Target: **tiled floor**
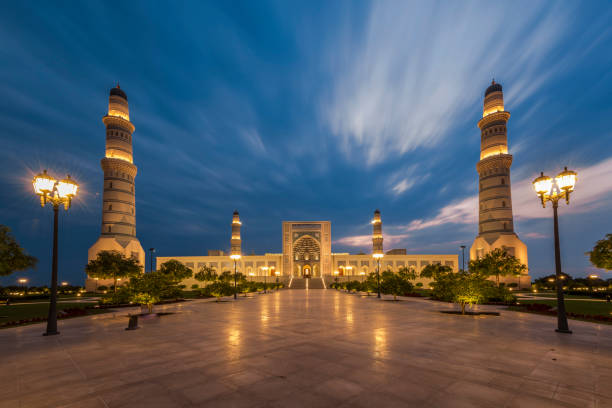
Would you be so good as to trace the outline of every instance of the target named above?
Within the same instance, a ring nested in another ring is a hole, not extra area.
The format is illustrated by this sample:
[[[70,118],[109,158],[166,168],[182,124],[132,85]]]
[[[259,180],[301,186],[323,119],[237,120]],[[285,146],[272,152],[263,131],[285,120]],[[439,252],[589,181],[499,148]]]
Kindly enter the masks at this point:
[[[0,407],[60,407],[83,408],[124,407],[408,407],[612,407],[612,326],[570,321],[572,336],[554,333],[555,318],[502,311],[502,316],[475,318],[438,313],[452,305],[411,298],[396,303],[329,290],[286,290],[227,302],[196,301],[166,307],[178,313],[142,322],[139,330],[126,332],[126,312],[60,321],[61,336],[42,337],[43,325],[0,330]]]

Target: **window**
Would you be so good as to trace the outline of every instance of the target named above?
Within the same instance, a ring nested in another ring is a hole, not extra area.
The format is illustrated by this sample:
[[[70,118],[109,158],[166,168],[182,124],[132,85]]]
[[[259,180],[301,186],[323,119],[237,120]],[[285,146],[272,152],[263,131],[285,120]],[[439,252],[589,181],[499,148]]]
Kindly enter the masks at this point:
[[[111,232],[111,226],[108,227],[108,232]]]
[[[507,228],[507,224],[505,221],[503,224],[503,229],[506,230]]]
[[[502,207],[506,208],[504,207],[506,207],[506,202],[504,201],[502,201]]]
[[[109,188],[112,189],[113,188],[113,184],[111,181],[109,184]]]
[[[113,204],[109,205],[108,210],[111,211],[112,211],[112,205]]]
[[[505,180],[503,177],[501,180],[501,184],[504,185],[505,185]]]

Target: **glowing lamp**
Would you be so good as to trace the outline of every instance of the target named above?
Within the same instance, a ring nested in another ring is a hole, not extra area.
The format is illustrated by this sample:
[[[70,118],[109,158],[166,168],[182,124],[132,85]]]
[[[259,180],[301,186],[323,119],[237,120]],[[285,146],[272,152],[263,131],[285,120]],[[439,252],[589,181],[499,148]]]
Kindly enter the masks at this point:
[[[63,199],[71,200],[77,193],[78,188],[78,184],[67,175],[67,178],[57,183],[57,188],[58,196]]]
[[[56,181],[55,179],[47,174],[47,170],[42,171],[44,172],[36,175],[33,180],[33,185],[35,194],[40,195],[42,197],[51,194],[55,185]]]
[[[549,193],[552,188],[552,178],[544,175],[541,171],[541,175],[534,180],[533,183],[534,188],[537,194],[541,196],[542,195]]]
[[[231,256],[230,254],[230,259],[237,260],[238,260],[242,257],[241,256],[240,254],[232,254]]]
[[[378,259],[383,258],[384,256],[384,254],[382,253],[374,253],[373,256],[373,258]]]
[[[577,180],[577,173],[573,171],[569,170],[565,167],[563,171],[556,176],[555,180],[558,186],[562,190],[571,192],[573,191]]]

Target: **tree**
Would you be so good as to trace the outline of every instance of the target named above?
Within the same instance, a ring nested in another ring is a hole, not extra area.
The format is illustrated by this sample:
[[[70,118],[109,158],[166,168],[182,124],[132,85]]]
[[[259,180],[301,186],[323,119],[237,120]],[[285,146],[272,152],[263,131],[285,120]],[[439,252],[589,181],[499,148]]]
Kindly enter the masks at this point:
[[[172,259],[167,261],[160,265],[159,271],[169,277],[177,283],[183,280],[190,278],[193,274],[192,270],[179,261]]]
[[[89,277],[101,279],[113,279],[114,285],[114,292],[116,292],[117,283],[118,279],[125,279],[138,276],[142,273],[142,267],[136,259],[125,257],[122,253],[112,250],[114,251],[101,251],[97,254],[97,258],[92,260],[86,265],[85,270]]]
[[[607,234],[605,238],[597,242],[592,251],[585,253],[589,255],[590,261],[595,267],[609,271],[612,271],[612,234]]]
[[[132,295],[132,301],[146,305],[148,309],[149,313],[151,313],[153,309],[153,305],[161,300],[167,292],[169,288],[173,286],[175,281],[174,277],[170,274],[164,273],[160,271],[156,271],[151,273],[141,274],[131,279],[129,285]]]
[[[500,276],[518,276],[527,270],[527,267],[523,264],[515,257],[509,254],[503,248],[497,248],[485,254],[485,256],[469,262],[469,271],[486,276],[495,276],[497,286],[499,286],[499,280]]]
[[[403,267],[399,269],[398,274],[400,276],[404,279],[409,281],[411,280],[415,280],[417,276],[415,271],[414,268],[407,267]]]
[[[411,291],[413,287],[411,283],[403,275],[397,274],[390,270],[382,272],[381,279],[381,291],[386,294],[391,294],[394,296],[394,300],[397,300],[397,296],[403,295]]]
[[[448,266],[439,264],[431,264],[424,267],[420,274],[420,277],[433,279],[436,280],[436,277],[440,275],[445,274],[452,272],[452,268]]]
[[[206,265],[203,265],[200,269],[194,276],[195,279],[201,282],[212,282],[216,280],[217,279],[217,275],[214,269]]]
[[[487,287],[487,283],[485,277],[477,273],[459,272],[456,276],[454,283],[453,294],[454,292],[453,301],[460,304],[462,314],[465,314],[465,305],[467,304],[471,305],[479,303],[485,300],[485,292]]]
[[[214,282],[206,287],[207,291],[213,296],[217,297],[216,301],[218,302],[221,297],[233,295],[235,289],[226,281],[219,280]]]
[[[10,232],[10,228],[0,224],[0,276],[6,276],[18,271],[22,271],[36,266],[37,262],[36,258],[27,254],[19,245]]]

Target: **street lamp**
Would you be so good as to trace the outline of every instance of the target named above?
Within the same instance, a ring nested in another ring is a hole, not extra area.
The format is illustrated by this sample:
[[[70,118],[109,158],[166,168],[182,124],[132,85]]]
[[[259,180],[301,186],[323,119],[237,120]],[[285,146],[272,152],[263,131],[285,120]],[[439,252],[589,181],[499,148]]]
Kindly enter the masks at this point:
[[[465,245],[461,245],[460,247],[462,250],[462,271],[465,271],[465,250],[466,246]]]
[[[155,248],[151,248],[149,249],[150,253],[150,272],[153,272],[153,255],[155,252]]]
[[[234,275],[234,299],[237,299],[237,262],[241,257],[242,256],[238,254],[235,254],[230,256],[230,257],[234,262],[234,268],[235,266]]]
[[[23,292],[24,290],[24,295],[28,294],[27,293],[27,289],[25,289],[25,285],[28,281],[29,280],[25,278],[22,278],[18,279],[18,281],[21,285],[22,287]]]
[[[382,253],[374,253],[373,256],[376,259],[377,263],[377,289],[378,295],[377,293],[377,298],[381,298],[380,281],[380,261],[382,257],[383,259],[384,254]]]
[[[268,266],[265,266],[261,267],[261,269],[264,273],[264,294],[268,293],[267,292],[267,275],[269,268]]]
[[[52,269],[51,289],[50,304],[46,331],[43,335],[55,335],[60,333],[57,330],[57,295],[58,243],[58,218],[59,206],[63,205],[66,211],[71,207],[72,198],[76,196],[78,188],[78,184],[68,175],[66,179],[59,181],[47,174],[47,169],[35,176],[33,180],[34,193],[40,196],[41,207],[44,207],[47,202],[51,203],[53,207],[54,215],[53,246]]]
[[[561,271],[561,264],[558,221],[558,203],[560,199],[564,199],[569,206],[570,195],[573,191],[577,180],[577,176],[576,172],[569,170],[565,167],[563,171],[557,175],[554,179],[543,174],[543,173],[533,181],[534,188],[541,201],[543,207],[545,208],[547,201],[551,201],[553,207],[554,229],[555,259],[556,272],[557,302],[558,325],[557,332],[564,333],[573,333],[569,330],[564,302],[563,285],[562,280],[564,278]]]

